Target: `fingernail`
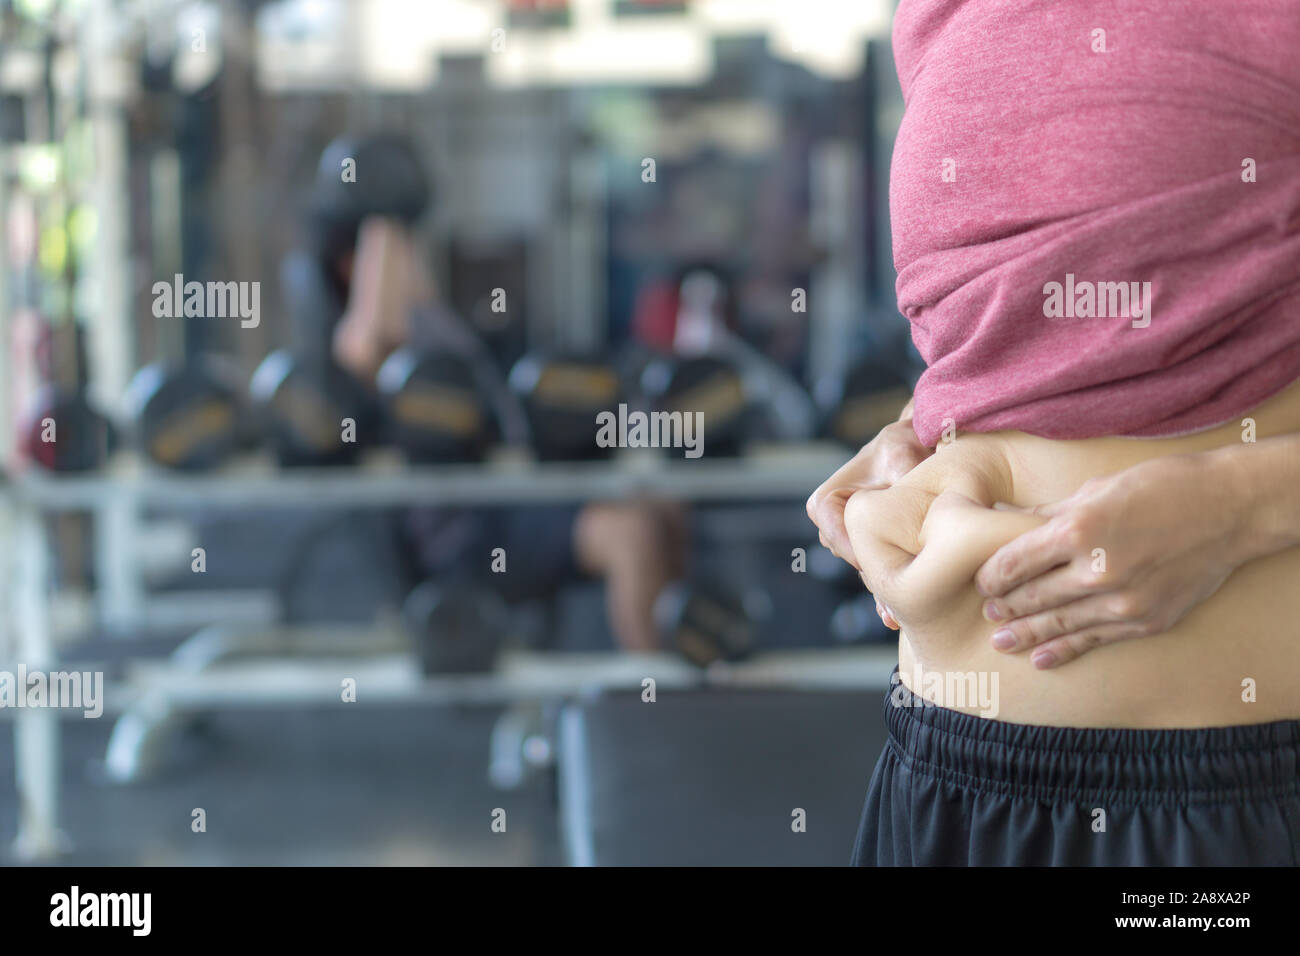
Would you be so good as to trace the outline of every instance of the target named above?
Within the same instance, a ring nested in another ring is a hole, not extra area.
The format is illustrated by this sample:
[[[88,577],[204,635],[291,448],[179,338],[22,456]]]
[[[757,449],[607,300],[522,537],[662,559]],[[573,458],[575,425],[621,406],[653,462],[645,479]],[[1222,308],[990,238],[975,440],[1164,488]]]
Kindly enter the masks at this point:
[[[1042,651],[1032,656],[1031,660],[1034,666],[1038,669],[1047,669],[1053,666],[1056,662],[1055,655],[1049,651]]]
[[[989,621],[995,623],[1001,621],[1003,617],[1002,611],[995,602],[990,601],[984,603],[983,610],[983,615]]]
[[[1016,645],[1016,639],[1014,633],[1007,629],[1001,629],[994,633],[991,640],[994,648],[1000,651],[1005,651],[1013,649]]]

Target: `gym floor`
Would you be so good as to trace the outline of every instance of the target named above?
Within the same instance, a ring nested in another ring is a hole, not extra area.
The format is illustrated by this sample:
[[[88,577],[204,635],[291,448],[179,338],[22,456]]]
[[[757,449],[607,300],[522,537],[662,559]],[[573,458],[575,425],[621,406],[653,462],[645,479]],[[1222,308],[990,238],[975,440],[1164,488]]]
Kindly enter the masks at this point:
[[[206,715],[179,741],[164,770],[151,782],[125,787],[105,783],[100,770],[113,719],[64,721],[62,824],[75,849],[59,862],[84,865],[562,865],[551,776],[537,775],[509,794],[493,789],[486,778],[488,739],[499,710],[488,707],[374,707],[362,709],[322,708],[249,709]],[[0,858],[9,864],[17,811],[14,801],[12,720],[0,722]],[[491,812],[499,806],[508,810],[507,833],[491,832]],[[191,832],[193,809],[206,811],[206,833]]]

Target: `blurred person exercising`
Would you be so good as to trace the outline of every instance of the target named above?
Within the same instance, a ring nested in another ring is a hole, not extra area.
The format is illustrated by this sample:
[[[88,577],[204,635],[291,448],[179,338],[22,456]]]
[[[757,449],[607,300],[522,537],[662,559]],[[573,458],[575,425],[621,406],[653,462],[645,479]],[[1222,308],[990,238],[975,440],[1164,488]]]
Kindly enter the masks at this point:
[[[899,669],[884,708],[890,739],[872,777],[854,857],[859,864],[1150,865],[1295,864],[1300,861],[1300,417],[1300,47],[1300,16],[1285,2],[1242,0],[1228,21],[1208,7],[903,0],[892,36],[905,108],[891,167],[891,213],[900,305],[927,367],[903,416],[812,495],[808,508],[827,545],[859,569],[886,622],[900,630]]]
[[[529,434],[525,414],[485,345],[464,320],[439,304],[434,280],[415,237],[398,213],[423,205],[419,193],[428,189],[420,161],[408,141],[391,134],[378,134],[355,141],[340,139],[322,154],[312,201],[308,249],[289,254],[280,274],[298,346],[313,361],[332,359],[363,383],[371,384],[384,360],[400,346],[446,350],[467,358],[494,408],[506,443],[527,444]],[[414,577],[469,578],[499,591],[509,601],[537,600],[584,576],[601,579],[605,584],[609,623],[621,649],[646,652],[659,647],[652,607],[662,588],[681,574],[686,548],[686,529],[678,509],[664,502],[588,503],[578,507],[416,508],[404,513],[402,533]],[[355,212],[354,184],[341,181],[341,163],[350,157],[359,175],[380,181],[370,189],[363,211]],[[508,571],[490,574],[490,557],[494,548],[505,549]]]

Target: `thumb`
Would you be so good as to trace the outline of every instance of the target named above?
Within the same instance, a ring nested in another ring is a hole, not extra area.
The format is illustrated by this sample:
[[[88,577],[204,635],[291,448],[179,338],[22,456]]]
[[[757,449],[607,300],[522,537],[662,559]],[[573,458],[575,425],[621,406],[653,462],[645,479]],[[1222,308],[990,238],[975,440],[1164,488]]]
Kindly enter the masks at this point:
[[[1057,516],[1066,511],[1073,503],[1073,497],[1071,497],[1031,507],[1028,511],[1032,514],[1047,518],[1052,518]]]
[[[1069,498],[1029,507],[1016,505],[1005,502],[995,502],[992,506],[994,510],[1018,513],[1049,518],[1054,517],[1066,510],[1070,500]]]

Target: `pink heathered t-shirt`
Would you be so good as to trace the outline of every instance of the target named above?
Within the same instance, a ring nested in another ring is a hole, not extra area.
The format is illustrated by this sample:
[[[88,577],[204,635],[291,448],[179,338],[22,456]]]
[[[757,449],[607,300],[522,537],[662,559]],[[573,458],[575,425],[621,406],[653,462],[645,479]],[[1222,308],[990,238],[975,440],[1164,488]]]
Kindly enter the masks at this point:
[[[914,425],[920,440],[933,446],[947,427],[975,431],[1012,429],[1060,439],[1109,435],[1164,436],[1203,429],[1231,420],[1300,378],[1300,4],[1295,0],[1234,0],[1230,3],[1180,3],[1167,0],[901,0],[893,28],[894,51],[905,104],[891,168],[891,210],[898,302],[928,367],[916,386]]]

